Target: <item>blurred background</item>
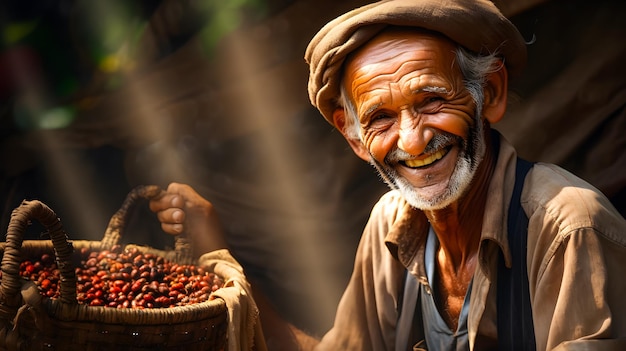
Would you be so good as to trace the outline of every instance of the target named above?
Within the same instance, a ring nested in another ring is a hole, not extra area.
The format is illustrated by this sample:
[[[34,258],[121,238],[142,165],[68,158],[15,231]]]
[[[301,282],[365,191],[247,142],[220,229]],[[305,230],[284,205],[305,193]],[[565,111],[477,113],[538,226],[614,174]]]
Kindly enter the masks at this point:
[[[224,224],[233,253],[285,317],[307,331],[320,336],[331,326],[335,309],[349,277],[356,246],[372,205],[386,189],[371,167],[355,157],[343,138],[310,106],[306,91],[308,69],[302,57],[309,40],[324,23],[365,1],[300,0],[137,0],[42,0],[35,2],[3,0],[0,6],[0,173],[1,227],[7,228],[11,212],[24,199],[39,199],[57,212],[71,239],[101,240],[108,222],[133,186],[156,183],[164,188],[172,181],[188,183],[215,204]],[[528,42],[530,61],[524,77],[512,83],[509,114],[495,127],[517,146],[521,155],[530,160],[556,163],[577,174],[605,192],[622,214],[626,214],[626,24],[626,3],[613,1],[549,0],[500,1],[495,2],[519,28]],[[139,208],[123,240],[168,249],[171,239],[160,231],[157,219],[144,207]]]

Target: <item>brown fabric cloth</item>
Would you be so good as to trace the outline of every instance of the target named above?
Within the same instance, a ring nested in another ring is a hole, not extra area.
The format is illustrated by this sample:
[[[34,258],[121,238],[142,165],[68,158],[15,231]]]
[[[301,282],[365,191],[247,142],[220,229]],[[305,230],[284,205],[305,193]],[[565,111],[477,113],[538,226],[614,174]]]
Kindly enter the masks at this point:
[[[339,96],[339,88],[341,69],[346,56],[358,49],[388,26],[403,26],[423,28],[441,33],[469,50],[479,53],[499,52],[505,58],[505,64],[511,77],[519,76],[526,62],[526,49],[524,40],[517,29],[490,1],[466,0],[393,0],[378,2],[361,7],[340,16],[323,27],[312,39],[305,53],[305,59],[310,69],[308,89],[311,103],[318,108],[327,120],[332,123],[332,113],[337,106],[336,101]]]
[[[199,263],[207,269],[226,279],[224,286],[213,293],[213,298],[220,298],[225,301],[228,309],[228,351],[267,351],[267,347],[259,320],[259,311],[255,302],[250,285],[241,266],[226,248],[204,254],[199,259]]]

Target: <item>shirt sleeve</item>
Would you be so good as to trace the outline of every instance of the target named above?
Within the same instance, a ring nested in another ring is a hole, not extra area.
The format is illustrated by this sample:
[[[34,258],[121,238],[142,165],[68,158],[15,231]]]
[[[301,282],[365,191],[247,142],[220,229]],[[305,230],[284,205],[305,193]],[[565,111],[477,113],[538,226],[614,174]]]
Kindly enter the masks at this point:
[[[534,212],[529,221],[529,233],[535,233],[529,243],[529,276],[537,350],[601,350],[605,351],[626,350],[626,281],[623,270],[626,265],[626,221],[610,204],[606,198],[596,190],[562,170],[552,169],[556,174],[546,174],[551,179],[561,179],[571,186],[550,186],[551,180],[540,175],[536,180],[543,184],[543,188],[528,200]]]

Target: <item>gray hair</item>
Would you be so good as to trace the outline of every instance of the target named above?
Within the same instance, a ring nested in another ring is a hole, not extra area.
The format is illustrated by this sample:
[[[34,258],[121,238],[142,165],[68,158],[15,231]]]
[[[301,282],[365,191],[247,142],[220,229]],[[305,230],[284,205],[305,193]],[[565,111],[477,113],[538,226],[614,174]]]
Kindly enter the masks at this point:
[[[488,55],[478,55],[459,46],[455,53],[458,65],[464,78],[464,85],[473,99],[477,108],[482,108],[484,100],[484,96],[483,89],[485,85],[487,76],[491,73],[495,72],[503,68],[504,64],[500,62],[497,53],[492,53]],[[343,80],[340,85],[340,95],[338,104],[343,107],[346,115],[345,128],[346,135],[350,138],[357,139],[361,139],[361,132],[357,110],[349,96],[346,90]]]

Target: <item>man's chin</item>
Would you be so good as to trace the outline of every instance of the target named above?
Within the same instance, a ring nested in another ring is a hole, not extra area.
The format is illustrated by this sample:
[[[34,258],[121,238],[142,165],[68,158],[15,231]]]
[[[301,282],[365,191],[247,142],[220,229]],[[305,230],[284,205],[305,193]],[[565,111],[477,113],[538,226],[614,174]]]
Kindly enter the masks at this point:
[[[405,184],[400,184],[399,190],[407,202],[414,208],[427,211],[432,210],[439,210],[445,208],[458,199],[459,196],[450,192],[449,188],[444,189],[444,191],[439,193],[419,191]]]
[[[415,208],[422,210],[440,210],[459,200],[469,187],[475,172],[468,160],[462,158],[457,164],[457,166],[450,178],[446,181],[423,188],[417,188],[405,179],[398,177],[394,178],[396,184],[408,203]]]

